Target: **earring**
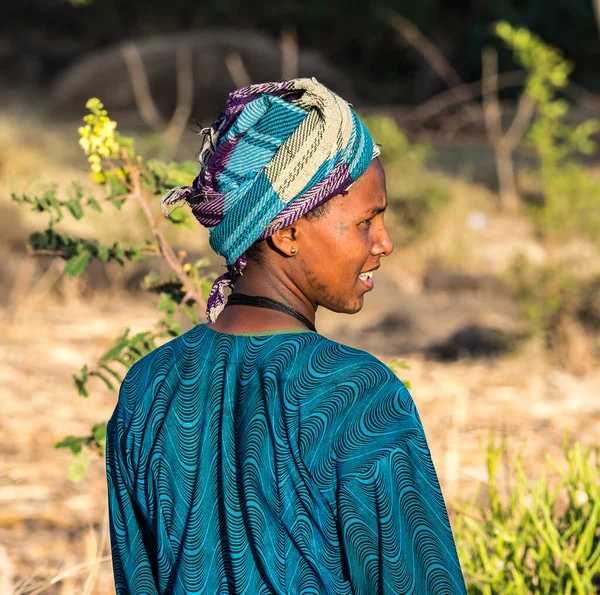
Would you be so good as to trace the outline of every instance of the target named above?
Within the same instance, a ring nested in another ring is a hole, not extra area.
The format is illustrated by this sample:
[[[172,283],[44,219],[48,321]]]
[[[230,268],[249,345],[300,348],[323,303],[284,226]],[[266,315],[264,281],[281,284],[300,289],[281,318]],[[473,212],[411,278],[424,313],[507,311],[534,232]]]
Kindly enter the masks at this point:
[[[291,250],[290,249],[292,255],[296,253],[296,248],[294,247],[292,247]]]

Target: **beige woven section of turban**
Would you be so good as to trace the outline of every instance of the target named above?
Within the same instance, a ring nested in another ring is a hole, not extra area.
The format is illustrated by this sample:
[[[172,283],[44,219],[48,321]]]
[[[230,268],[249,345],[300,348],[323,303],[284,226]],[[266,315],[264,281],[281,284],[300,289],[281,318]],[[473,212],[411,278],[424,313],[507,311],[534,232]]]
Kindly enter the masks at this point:
[[[306,90],[296,104],[310,112],[298,127],[282,145],[273,159],[264,170],[271,185],[281,200],[287,203],[295,197],[305,188],[322,164],[348,145],[351,137],[353,123],[351,111],[347,102],[314,79],[304,78],[295,80],[295,88]]]

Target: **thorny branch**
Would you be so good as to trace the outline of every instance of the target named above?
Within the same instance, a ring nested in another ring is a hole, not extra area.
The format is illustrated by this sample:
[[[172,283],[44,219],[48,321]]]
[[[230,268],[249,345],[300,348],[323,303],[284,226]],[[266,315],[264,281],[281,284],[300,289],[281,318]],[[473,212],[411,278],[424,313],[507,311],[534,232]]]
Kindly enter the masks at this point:
[[[132,193],[138,201],[146,217],[161,254],[169,266],[173,271],[181,283],[185,293],[182,303],[192,300],[196,301],[201,307],[205,306],[205,300],[193,285],[183,269],[181,262],[177,257],[167,240],[159,229],[153,214],[149,203],[146,198],[142,185],[140,177],[140,171],[139,167],[133,166],[130,158],[126,151],[122,151],[122,158],[125,166],[130,173],[132,182]]]

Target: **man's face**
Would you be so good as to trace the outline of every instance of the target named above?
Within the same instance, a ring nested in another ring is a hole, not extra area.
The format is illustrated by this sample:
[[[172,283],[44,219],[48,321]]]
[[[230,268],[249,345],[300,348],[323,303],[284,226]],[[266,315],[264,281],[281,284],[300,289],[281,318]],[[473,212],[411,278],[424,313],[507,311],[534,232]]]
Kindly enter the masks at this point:
[[[298,272],[304,273],[296,281],[304,294],[315,304],[336,312],[355,313],[362,309],[365,294],[373,288],[373,279],[363,274],[379,267],[380,259],[393,251],[394,246],[384,224],[384,211],[387,206],[384,169],[376,158],[364,173],[351,187],[347,195],[333,198],[329,209],[325,215],[315,220],[306,221],[305,233],[299,238],[297,260]]]

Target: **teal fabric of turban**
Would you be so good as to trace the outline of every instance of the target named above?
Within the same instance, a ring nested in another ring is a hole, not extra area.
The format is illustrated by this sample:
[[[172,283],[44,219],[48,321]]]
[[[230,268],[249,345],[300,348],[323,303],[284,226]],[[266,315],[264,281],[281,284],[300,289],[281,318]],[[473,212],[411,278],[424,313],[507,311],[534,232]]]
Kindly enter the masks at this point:
[[[191,187],[174,188],[161,199],[162,207],[186,199],[195,216],[209,231],[209,242],[214,251],[225,257],[228,270],[215,281],[208,299],[207,319],[214,322],[225,303],[224,290],[228,287],[233,288],[237,278],[247,263],[245,252],[255,241],[267,238],[277,230],[290,225],[308,212],[336,195],[343,193],[364,173],[373,158],[379,155],[379,149],[350,104],[313,78],[300,78],[287,81],[251,85],[232,92],[229,96],[224,113],[208,128],[203,130],[204,142],[200,154],[200,172]]]

